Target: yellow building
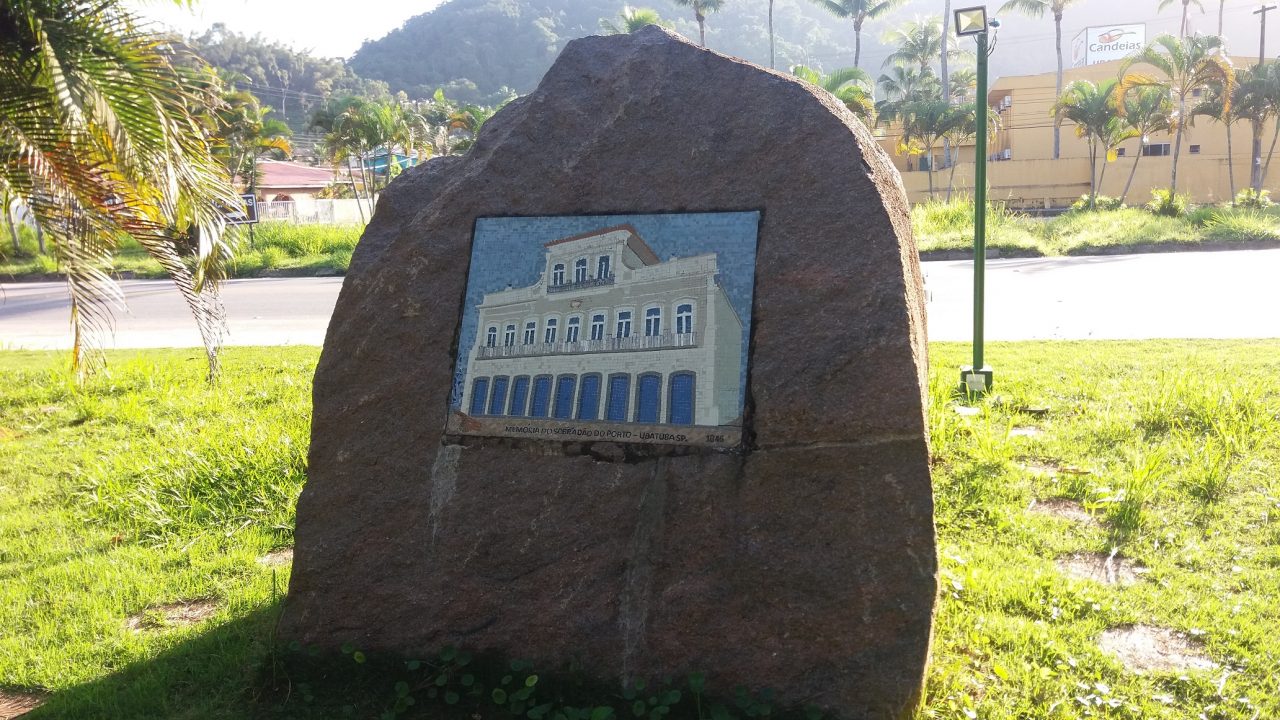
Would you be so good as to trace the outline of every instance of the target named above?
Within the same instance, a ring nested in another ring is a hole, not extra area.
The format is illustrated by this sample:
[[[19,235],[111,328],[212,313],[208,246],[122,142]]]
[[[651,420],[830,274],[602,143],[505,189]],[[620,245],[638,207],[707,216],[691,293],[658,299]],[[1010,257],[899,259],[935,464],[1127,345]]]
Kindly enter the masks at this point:
[[[1060,160],[1053,160],[1053,117],[1051,109],[1055,101],[1055,72],[1001,78],[993,83],[987,98],[1002,120],[991,147],[988,168],[990,198],[1020,208],[1066,206],[1090,191],[1090,172],[1087,142],[1076,136],[1073,123],[1062,124]],[[1184,133],[1177,188],[1198,203],[1223,202],[1231,198],[1228,168],[1227,131],[1224,125],[1207,117],[1196,117]],[[1120,197],[1137,160],[1137,169],[1126,201],[1133,206],[1149,200],[1153,189],[1171,185],[1173,135],[1161,132],[1147,137],[1145,147],[1139,138],[1123,143],[1114,162],[1106,163],[1100,194]],[[920,158],[897,154],[901,130],[892,125],[882,131],[879,140],[901,172],[910,198],[914,203],[928,199],[928,173],[920,169]],[[1251,162],[1251,127],[1243,121],[1233,126],[1232,141],[1236,192],[1249,186]],[[1122,60],[1066,70],[1063,87],[1078,79],[1099,82],[1120,77]],[[958,149],[960,161],[955,168],[955,191],[971,195],[974,173],[972,143]],[[945,197],[950,174],[940,145],[934,152],[935,197]],[[1263,185],[1280,198],[1280,159]],[[1273,121],[1264,128],[1263,156],[1264,163],[1275,126]],[[1137,64],[1129,71],[1161,77],[1154,68]],[[1237,69],[1251,66],[1257,58],[1240,57],[1232,59]]]

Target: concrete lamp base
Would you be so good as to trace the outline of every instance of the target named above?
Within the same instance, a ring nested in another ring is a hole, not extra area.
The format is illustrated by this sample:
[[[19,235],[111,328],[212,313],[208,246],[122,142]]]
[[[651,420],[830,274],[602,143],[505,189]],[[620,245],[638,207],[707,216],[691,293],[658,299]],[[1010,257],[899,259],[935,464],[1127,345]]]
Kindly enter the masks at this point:
[[[960,390],[968,394],[984,394],[991,391],[993,387],[993,371],[990,366],[985,365],[980,369],[975,371],[972,366],[967,365],[961,367],[961,383]]]

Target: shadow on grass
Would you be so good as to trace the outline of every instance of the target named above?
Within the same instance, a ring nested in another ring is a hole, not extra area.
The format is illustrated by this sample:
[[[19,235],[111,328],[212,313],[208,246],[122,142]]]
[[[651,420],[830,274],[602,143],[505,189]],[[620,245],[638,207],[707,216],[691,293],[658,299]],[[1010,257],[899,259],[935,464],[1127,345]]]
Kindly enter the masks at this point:
[[[128,665],[111,675],[48,695],[43,704],[22,718],[26,720],[66,719],[139,720],[146,718],[223,719],[260,717],[258,687],[263,682],[264,668],[269,675],[272,629],[279,612],[279,601],[255,610],[247,615],[210,628],[205,632],[178,641],[152,658]]]

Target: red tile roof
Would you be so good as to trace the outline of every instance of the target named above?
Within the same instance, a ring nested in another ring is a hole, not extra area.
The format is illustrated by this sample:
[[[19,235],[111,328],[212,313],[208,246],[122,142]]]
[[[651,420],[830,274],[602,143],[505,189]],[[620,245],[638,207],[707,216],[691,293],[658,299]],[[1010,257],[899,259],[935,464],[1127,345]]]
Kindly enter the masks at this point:
[[[263,160],[258,162],[259,175],[258,189],[285,188],[307,188],[311,187],[324,188],[335,181],[333,169],[326,167],[315,167],[299,163],[283,161]]]

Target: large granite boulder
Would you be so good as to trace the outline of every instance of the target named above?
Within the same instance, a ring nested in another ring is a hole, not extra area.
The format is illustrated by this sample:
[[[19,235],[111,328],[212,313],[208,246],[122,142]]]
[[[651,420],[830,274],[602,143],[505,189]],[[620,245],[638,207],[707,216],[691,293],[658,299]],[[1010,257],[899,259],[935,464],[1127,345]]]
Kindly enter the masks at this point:
[[[937,583],[926,417],[926,345],[922,281],[900,177],[869,133],[834,97],[790,77],[705,50],[654,26],[633,34],[571,41],[535,92],[508,105],[487,123],[469,155],[436,159],[407,172],[387,188],[353,258],[316,371],[309,481],[298,504],[295,562],[281,630],[286,637],[332,647],[350,641],[369,651],[420,653],[448,645],[505,652],[551,669],[574,657],[609,681],[703,671],[712,686],[773,687],[784,705],[814,703],[844,718],[900,718],[920,699]],[[445,434],[474,223],[478,217],[720,211],[761,210],[742,447],[732,449],[461,437]]]

